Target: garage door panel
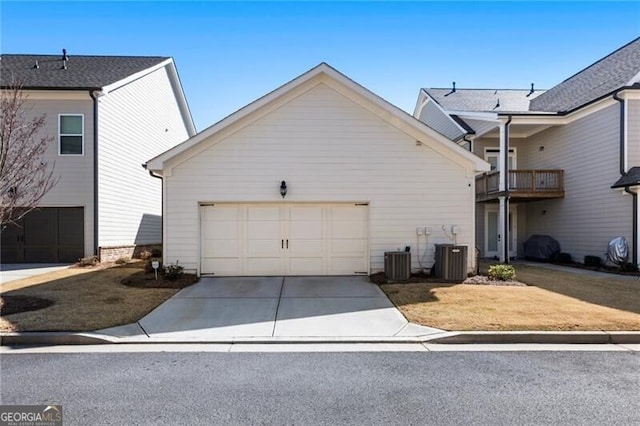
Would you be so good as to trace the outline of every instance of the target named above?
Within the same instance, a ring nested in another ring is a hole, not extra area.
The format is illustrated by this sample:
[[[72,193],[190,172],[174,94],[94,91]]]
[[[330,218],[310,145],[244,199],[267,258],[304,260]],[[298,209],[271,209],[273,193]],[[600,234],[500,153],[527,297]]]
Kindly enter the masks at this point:
[[[359,222],[333,222],[331,225],[331,234],[334,238],[339,236],[340,238],[345,239],[353,238],[356,239],[361,239],[365,237],[365,230],[363,225]]]
[[[222,275],[296,275],[347,274],[366,271],[368,262],[367,221],[367,207],[351,205],[339,206],[330,204],[316,205],[301,205],[283,204],[266,206],[240,204],[221,208],[217,206],[205,208],[202,214],[202,261],[201,272]]]
[[[297,257],[322,256],[323,250],[323,242],[320,238],[316,240],[305,240],[289,241],[289,257]]]
[[[332,239],[330,247],[331,247],[331,255],[340,254],[362,255],[366,252],[367,246],[367,241],[362,239]]]
[[[206,258],[202,260],[202,269],[203,273],[209,273],[203,271],[215,271],[219,275],[240,275],[242,271],[240,267],[240,258],[222,258]]]
[[[203,243],[203,257],[239,257],[239,245],[237,239],[221,240],[215,240],[205,240]]]
[[[300,221],[290,223],[289,230],[289,239],[322,239],[322,223],[318,221]]]
[[[348,275],[352,274],[356,272],[367,272],[366,260],[359,256],[357,257],[330,257],[330,264],[331,266],[329,274],[339,275],[343,274]]]
[[[282,263],[280,258],[247,258],[246,265],[246,275],[282,275]]]
[[[277,240],[249,240],[246,249],[246,255],[249,257],[261,257],[280,258],[282,249],[281,246],[281,240],[279,239]]]
[[[314,258],[295,258],[289,259],[288,266],[288,275],[319,275],[324,274],[323,267],[323,257],[316,257]]]

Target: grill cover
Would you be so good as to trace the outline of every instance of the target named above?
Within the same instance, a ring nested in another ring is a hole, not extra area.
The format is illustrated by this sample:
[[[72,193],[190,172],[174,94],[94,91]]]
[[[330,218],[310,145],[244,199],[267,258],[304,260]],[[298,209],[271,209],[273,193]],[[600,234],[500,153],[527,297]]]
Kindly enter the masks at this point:
[[[620,265],[627,262],[629,252],[628,247],[628,243],[624,237],[616,237],[609,242],[607,250],[607,258],[616,265]]]
[[[541,261],[546,261],[553,260],[560,252],[560,246],[557,240],[547,235],[533,235],[524,242],[524,253],[526,258],[530,260]]]

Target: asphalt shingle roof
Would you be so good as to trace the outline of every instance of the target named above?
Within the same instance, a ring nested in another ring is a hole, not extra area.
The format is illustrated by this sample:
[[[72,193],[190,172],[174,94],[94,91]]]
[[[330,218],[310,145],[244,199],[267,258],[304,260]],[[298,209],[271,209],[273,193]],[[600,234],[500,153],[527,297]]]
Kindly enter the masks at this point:
[[[536,90],[529,97],[530,90],[494,89],[457,89],[453,93],[450,87],[446,89],[440,88],[427,88],[423,89],[427,93],[446,110],[451,111],[494,112],[525,112],[529,110],[529,104],[531,100],[540,95],[543,91]]]
[[[2,54],[0,61],[0,86],[7,87],[13,84],[16,78],[20,81],[24,88],[41,89],[98,89],[121,80],[131,75],[170,59],[166,57],[107,56],[79,56],[69,55],[69,59],[66,63],[66,69],[63,68],[62,55],[36,55]],[[39,68],[34,67],[37,60]]]
[[[612,188],[620,188],[632,186],[636,186],[640,185],[640,167],[632,167],[627,174],[621,176],[617,182],[612,185]]]
[[[562,112],[569,111],[609,94],[626,85],[640,72],[640,37],[612,53],[557,85],[532,101],[530,106],[532,111]]]

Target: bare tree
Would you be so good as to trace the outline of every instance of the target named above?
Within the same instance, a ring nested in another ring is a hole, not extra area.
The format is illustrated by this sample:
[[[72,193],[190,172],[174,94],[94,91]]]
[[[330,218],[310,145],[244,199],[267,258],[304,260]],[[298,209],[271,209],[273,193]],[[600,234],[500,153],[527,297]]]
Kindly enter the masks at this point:
[[[49,165],[45,158],[46,150],[55,138],[42,132],[45,122],[45,115],[31,116],[31,109],[26,103],[26,99],[21,84],[17,83],[8,88],[1,90],[0,103],[0,230],[11,224],[15,224],[30,211],[36,208],[46,193],[54,187],[58,180],[53,174],[55,164]]]

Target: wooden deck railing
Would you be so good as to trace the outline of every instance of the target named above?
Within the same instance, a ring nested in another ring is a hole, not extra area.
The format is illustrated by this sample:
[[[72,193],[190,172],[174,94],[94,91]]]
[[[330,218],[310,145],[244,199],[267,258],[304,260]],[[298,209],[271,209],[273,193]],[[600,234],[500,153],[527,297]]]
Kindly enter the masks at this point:
[[[564,170],[509,170],[509,191],[512,196],[528,197],[535,198],[555,198],[564,196],[563,176]],[[481,175],[476,178],[476,194],[479,199],[488,197],[499,192],[499,171],[494,171]]]

